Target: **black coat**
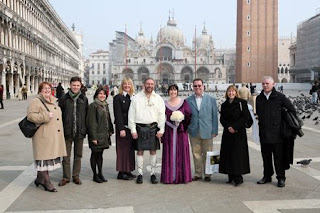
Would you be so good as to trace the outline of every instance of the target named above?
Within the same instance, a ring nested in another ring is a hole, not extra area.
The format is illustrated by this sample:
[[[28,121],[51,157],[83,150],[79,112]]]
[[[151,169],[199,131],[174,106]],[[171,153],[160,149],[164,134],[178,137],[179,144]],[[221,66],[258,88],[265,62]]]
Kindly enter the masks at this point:
[[[64,95],[64,88],[60,85],[58,85],[56,89],[56,96],[58,99]]]
[[[220,122],[224,128],[222,138],[220,157],[219,172],[221,173],[233,175],[240,175],[250,173],[249,156],[246,131],[245,124],[248,119],[252,120],[246,101],[239,98],[236,98],[230,103],[228,98],[221,106],[221,111]],[[231,127],[237,132],[232,134],[228,130],[229,127]],[[242,109],[241,111],[240,105],[241,103]]]
[[[115,96],[113,102],[114,116],[115,120],[114,122],[116,126],[116,130],[118,131],[125,130],[125,129],[124,125],[128,125],[128,113],[131,101],[130,99],[120,94],[119,94]]]
[[[274,87],[268,101],[263,91],[257,96],[256,103],[256,111],[258,116],[259,124],[259,130],[260,142],[269,144],[274,143],[284,143],[283,137],[281,134],[281,126],[282,116],[281,112],[283,106],[290,112],[294,112],[295,114],[295,109],[293,105],[289,99],[284,96],[286,95],[276,91]]]
[[[64,94],[59,100],[59,107],[61,108],[64,131],[65,138],[85,138],[86,134],[87,134],[86,119],[87,112],[88,108],[88,101],[87,97],[81,94],[77,100],[77,106],[76,119],[77,131],[75,137],[73,134],[73,128],[74,118],[73,114],[74,110],[74,102],[72,98],[70,97],[69,93]]]
[[[113,124],[112,125],[108,104],[104,107],[100,105],[96,102],[94,100],[89,106],[88,112],[87,115],[88,137],[89,148],[90,148],[97,151],[109,148],[109,145],[111,145],[111,141],[110,136],[114,133]],[[97,140],[98,144],[96,145],[92,143],[93,140]]]

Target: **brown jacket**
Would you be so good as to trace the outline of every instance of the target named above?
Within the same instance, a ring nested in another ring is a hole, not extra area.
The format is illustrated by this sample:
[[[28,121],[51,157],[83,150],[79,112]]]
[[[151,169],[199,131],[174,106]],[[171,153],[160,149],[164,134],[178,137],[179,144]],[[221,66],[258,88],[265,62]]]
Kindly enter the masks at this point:
[[[38,95],[37,97],[33,99],[28,107],[27,115],[27,119],[39,125],[43,123],[32,138],[33,150],[34,160],[45,160],[54,159],[58,157],[66,156],[66,151],[64,134],[60,108],[56,102],[57,100],[55,97],[51,96],[51,102],[44,99],[42,95]],[[50,120],[49,114],[45,107],[39,99],[40,97],[44,102],[50,111],[54,113],[53,117]]]

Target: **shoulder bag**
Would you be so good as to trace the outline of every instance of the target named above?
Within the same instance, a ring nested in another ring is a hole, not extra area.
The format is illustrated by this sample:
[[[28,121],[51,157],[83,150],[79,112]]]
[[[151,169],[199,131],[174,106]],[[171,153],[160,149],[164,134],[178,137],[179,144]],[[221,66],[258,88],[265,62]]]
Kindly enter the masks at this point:
[[[36,126],[36,124],[28,120],[26,115],[18,124],[21,130],[25,137],[30,138],[32,138],[38,129],[43,123],[40,124],[40,126]],[[49,110],[43,101],[39,98],[39,99],[45,107],[48,112],[50,112]]]

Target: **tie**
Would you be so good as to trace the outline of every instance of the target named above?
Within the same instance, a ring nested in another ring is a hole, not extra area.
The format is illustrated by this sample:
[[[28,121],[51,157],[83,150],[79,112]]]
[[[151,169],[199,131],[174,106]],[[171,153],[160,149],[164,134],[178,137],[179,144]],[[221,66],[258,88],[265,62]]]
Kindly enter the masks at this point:
[[[128,94],[127,93],[126,98],[130,100],[130,95]]]

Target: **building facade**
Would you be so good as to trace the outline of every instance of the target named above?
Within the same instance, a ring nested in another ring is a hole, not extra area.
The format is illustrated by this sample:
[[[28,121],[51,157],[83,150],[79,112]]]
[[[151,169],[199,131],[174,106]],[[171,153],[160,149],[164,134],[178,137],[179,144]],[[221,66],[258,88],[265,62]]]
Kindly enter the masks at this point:
[[[39,83],[43,81],[48,81],[54,84],[60,82],[67,84],[71,76],[79,76],[79,64],[81,57],[79,51],[79,45],[72,32],[68,29],[50,4],[48,0],[0,0],[0,81],[6,91],[5,95],[16,96],[21,86],[25,84],[31,93],[37,93]]]
[[[89,55],[89,62],[88,62],[90,67],[89,70],[89,79],[88,81],[89,85],[103,85],[110,84],[111,79],[108,71],[109,67],[109,51],[99,50],[98,51]]]
[[[293,37],[281,37],[283,38],[279,38],[278,45],[278,82],[285,83],[291,82],[290,81],[290,48],[291,44],[295,41],[295,38]]]
[[[145,37],[141,27],[137,37],[134,39],[123,32],[116,32],[116,39],[109,43],[110,63],[110,70],[112,77],[112,84],[119,85],[122,79],[126,76],[131,77],[136,85],[142,85],[144,79],[151,77],[155,79],[157,86],[161,85],[175,83],[191,83],[195,77],[204,79],[206,83],[221,84],[226,83],[226,68],[224,65],[224,55],[217,57],[216,55],[212,36],[208,34],[207,30],[204,26],[200,35],[193,39],[192,47],[186,44],[184,35],[178,27],[174,18],[169,16],[166,26],[160,28],[155,42],[152,37],[148,39]]]
[[[276,82],[278,78],[277,74],[278,62],[278,0],[237,0],[237,20],[236,57],[236,82],[260,82],[263,76],[267,75],[272,76]]]
[[[297,30],[297,37],[296,42],[293,42],[290,47],[290,58],[291,66],[290,71],[291,81],[296,83],[311,82],[315,80],[320,78],[320,18],[320,14],[318,14],[305,21],[298,25]]]

